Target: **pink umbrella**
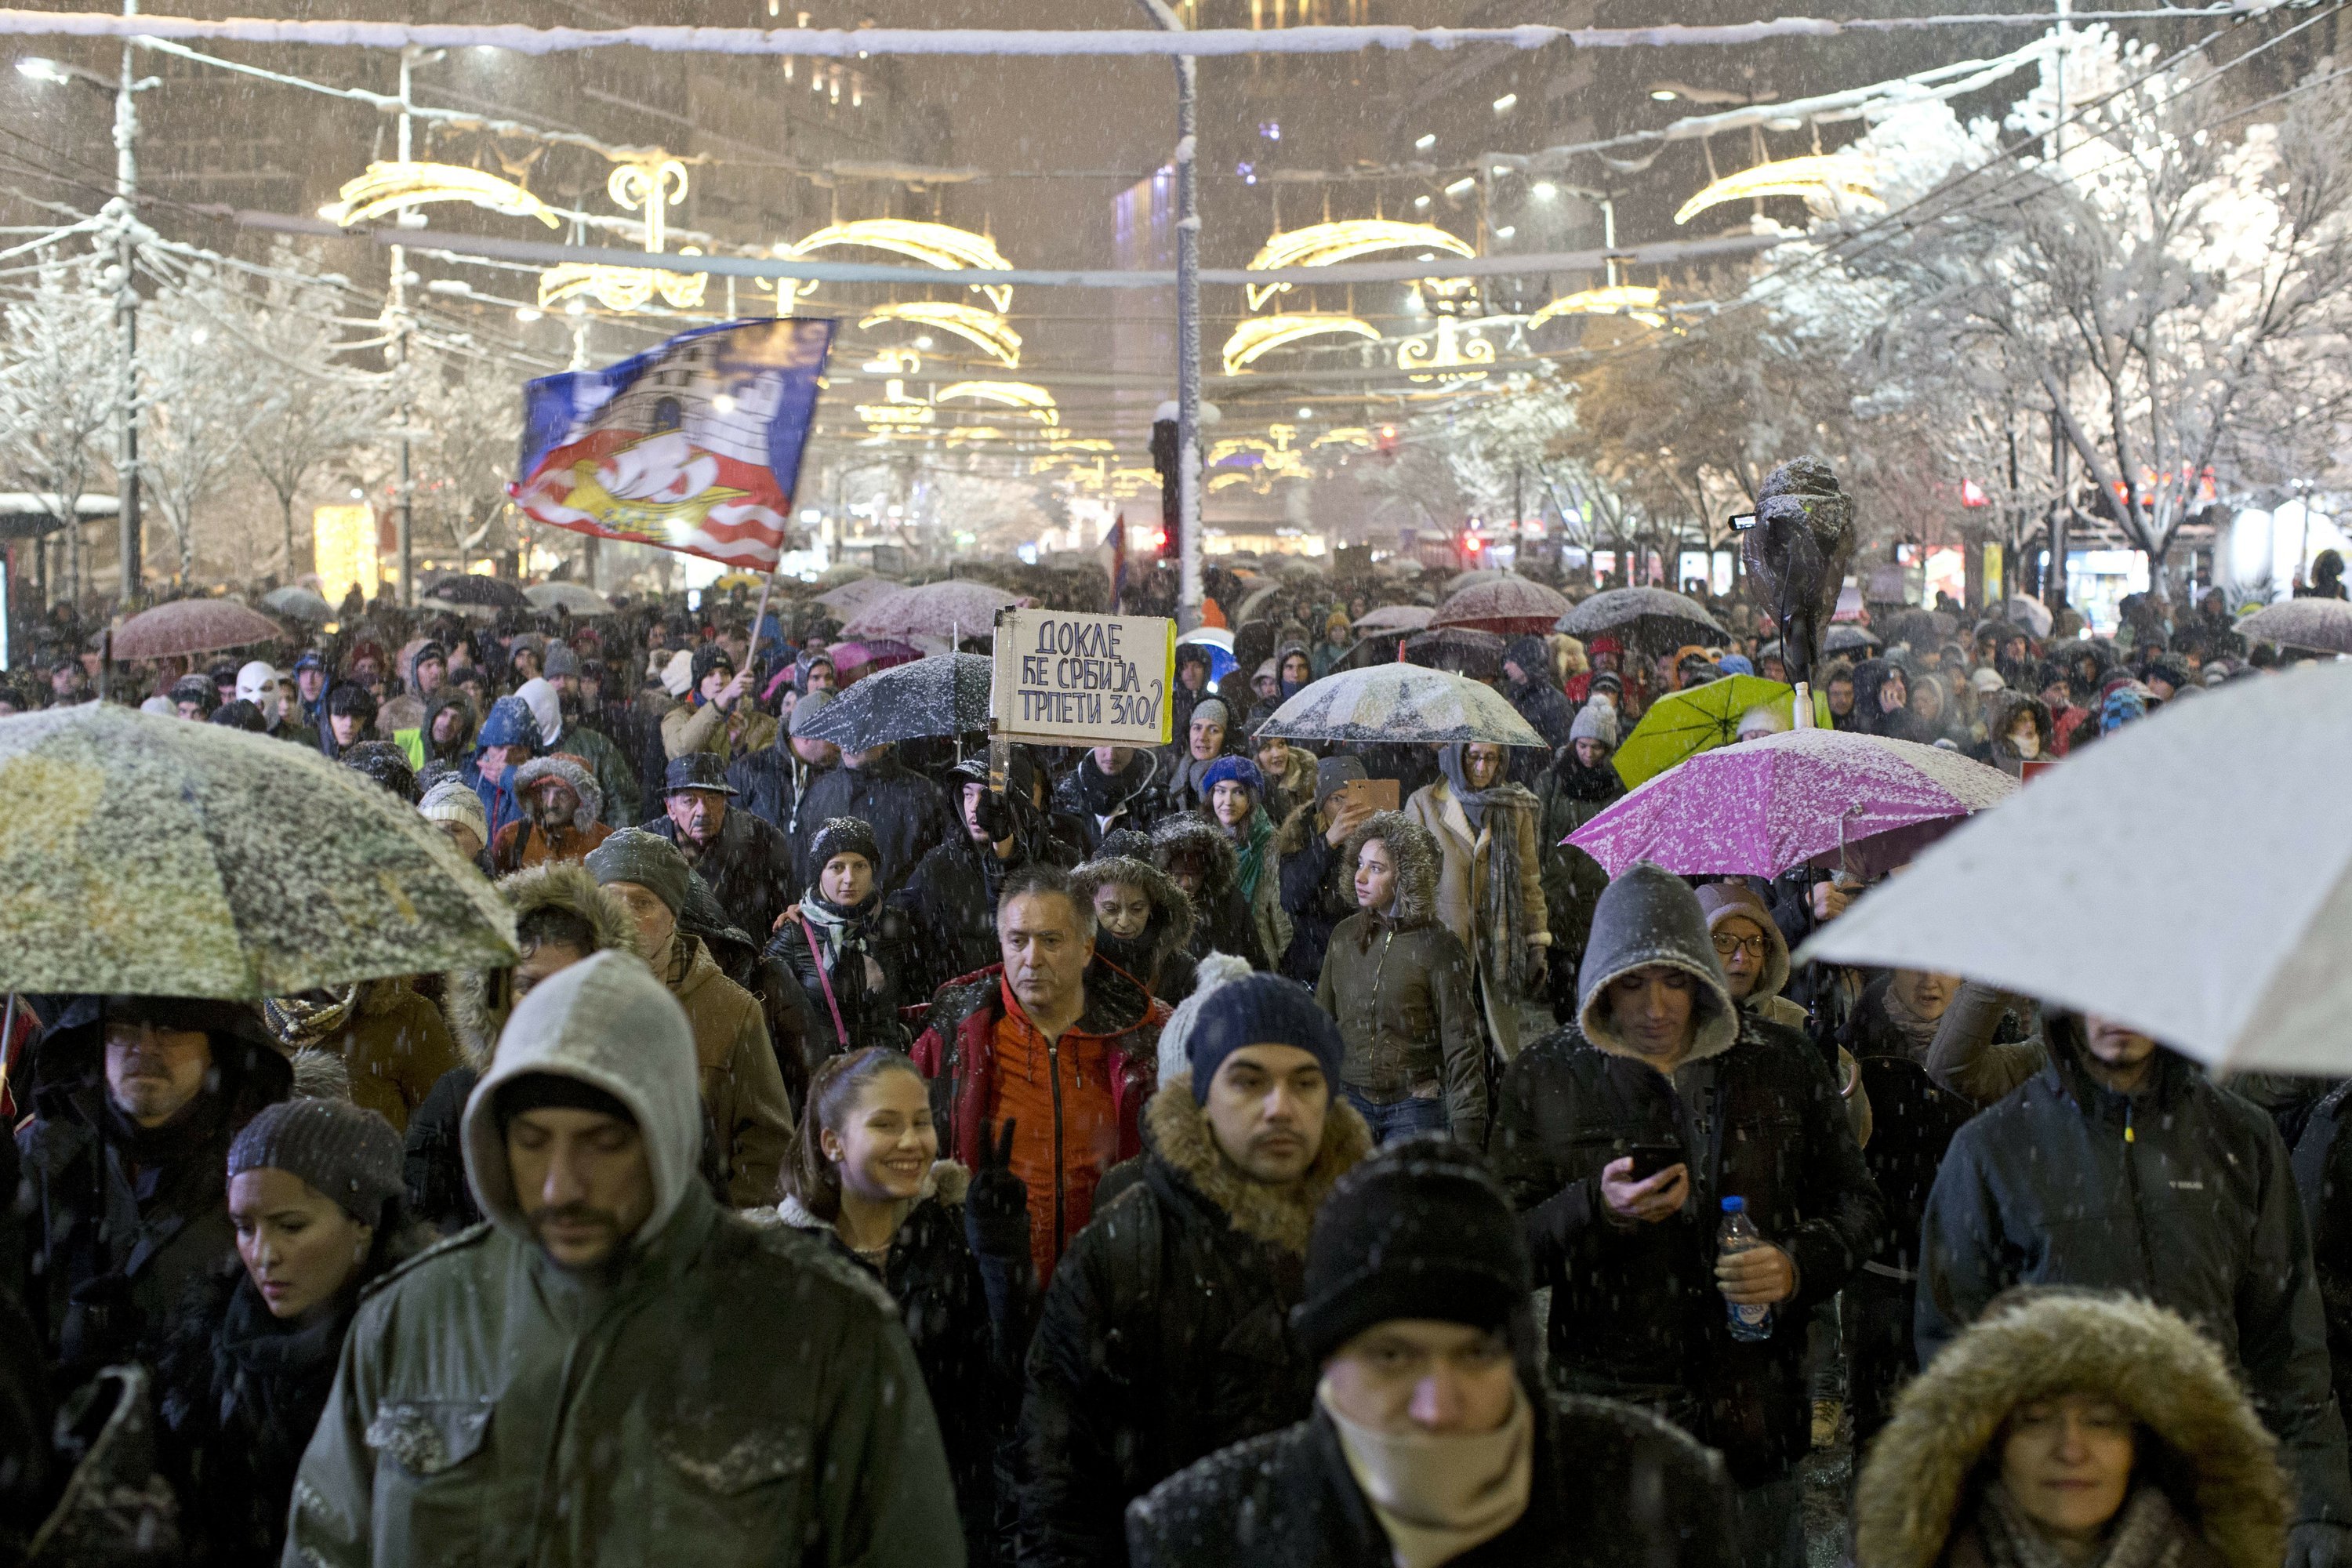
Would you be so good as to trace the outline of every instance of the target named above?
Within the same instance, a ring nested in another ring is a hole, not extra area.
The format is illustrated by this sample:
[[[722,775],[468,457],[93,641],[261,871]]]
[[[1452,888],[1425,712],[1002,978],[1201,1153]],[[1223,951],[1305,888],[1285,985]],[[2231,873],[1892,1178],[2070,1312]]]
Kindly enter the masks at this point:
[[[1655,777],[1592,818],[1565,840],[1591,855],[1613,877],[1638,860],[1649,860],[1676,874],[1772,877],[1811,860],[1871,873],[1900,864],[1927,840],[1973,812],[2000,803],[2017,790],[2018,783],[1999,770],[1934,746],[1811,728],[1774,734],[1696,754]]]
[[[278,624],[236,599],[192,598],[164,604],[130,617],[113,635],[111,655],[116,660],[139,661],[210,652],[285,638],[286,633]]]
[[[848,641],[833,644],[828,650],[839,677],[845,681],[900,665],[916,661],[923,657],[921,650],[903,641],[880,638],[868,638],[863,641]]]
[[[997,609],[1008,605],[1028,605],[1032,600],[982,582],[961,578],[899,589],[865,604],[852,614],[843,628],[845,636],[856,637],[902,637],[919,635],[951,638],[992,636]]]
[[[1429,625],[1433,627],[1466,627],[1504,636],[1541,635],[1550,632],[1572,605],[1563,595],[1539,584],[1514,574],[1467,585],[1443,601]]]

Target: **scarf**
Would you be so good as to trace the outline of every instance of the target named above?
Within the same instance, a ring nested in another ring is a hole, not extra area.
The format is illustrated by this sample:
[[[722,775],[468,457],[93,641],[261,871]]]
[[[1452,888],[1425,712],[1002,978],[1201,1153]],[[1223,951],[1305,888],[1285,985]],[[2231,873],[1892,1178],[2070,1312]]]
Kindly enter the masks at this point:
[[[1437,1568],[1504,1532],[1525,1513],[1532,1490],[1533,1408],[1514,1378],[1512,1414],[1492,1433],[1451,1436],[1380,1432],[1355,1424],[1334,1408],[1327,1381],[1318,1388],[1318,1403],[1333,1425],[1349,1468],[1391,1543],[1395,1568]]]
[[[341,991],[264,998],[264,1015],[272,1033],[290,1049],[316,1045],[342,1027],[350,1018],[359,996],[360,985],[355,984]]]
[[[1520,848],[1514,812],[1537,807],[1535,797],[1525,788],[1501,778],[1484,791],[1472,791],[1466,784],[1463,760],[1465,745],[1456,742],[1440,752],[1440,765],[1454,799],[1461,804],[1475,835],[1486,829],[1490,808],[1497,811],[1492,831],[1486,835],[1488,866],[1481,908],[1474,912],[1486,939],[1477,944],[1474,958],[1488,981],[1516,994],[1525,994],[1528,966],[1527,916],[1520,899]]]
[[[844,952],[864,956],[868,989],[880,990],[883,979],[873,955],[869,921],[880,904],[878,890],[855,908],[838,905],[813,888],[803,897],[799,907],[806,929],[817,938],[827,973],[837,975]]]
[[[1608,804],[1626,794],[1624,783],[1608,761],[1597,768],[1587,768],[1578,762],[1571,746],[1553,770],[1558,794],[1578,804]]]
[[[1237,859],[1237,886],[1244,907],[1254,907],[1258,885],[1272,858],[1270,845],[1275,831],[1264,805],[1255,806],[1246,823],[1246,831],[1236,837]]]
[[[1110,817],[1150,784],[1155,773],[1149,752],[1139,752],[1123,773],[1107,776],[1098,767],[1090,752],[1082,759],[1076,773],[1079,795],[1087,811],[1097,819]]]
[[[2096,1568],[2179,1568],[2189,1532],[2158,1487],[2143,1484],[2131,1494],[2117,1515]],[[1990,1568],[2068,1568],[2067,1562],[2038,1524],[2030,1520],[1998,1479],[1988,1487],[1974,1521]]]
[[[1890,981],[1882,994],[1884,1013],[1892,1029],[1901,1037],[1913,1059],[1925,1063],[1941,1019],[1927,1019],[1904,1004]]]

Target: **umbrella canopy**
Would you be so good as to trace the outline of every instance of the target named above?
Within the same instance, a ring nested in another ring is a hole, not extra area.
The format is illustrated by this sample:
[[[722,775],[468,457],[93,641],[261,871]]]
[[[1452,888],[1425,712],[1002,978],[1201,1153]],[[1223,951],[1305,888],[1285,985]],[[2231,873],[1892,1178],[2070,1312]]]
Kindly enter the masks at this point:
[[[1429,629],[1404,638],[1401,644],[1404,662],[1459,673],[1483,681],[1500,679],[1507,639],[1492,633],[1460,627]]]
[[[1825,653],[1835,654],[1866,650],[1877,647],[1880,640],[1866,629],[1851,624],[1839,624],[1832,626],[1824,637],[1822,647]]]
[[[247,1000],[396,974],[513,963],[513,916],[489,882],[462,860],[443,836],[390,793],[310,751],[234,729],[89,703],[0,720],[0,794],[12,806],[0,836],[0,877],[11,891],[0,903],[0,986],[25,992],[168,994]]]
[[[273,590],[262,597],[261,604],[265,608],[288,617],[313,624],[320,624],[335,618],[336,611],[320,595],[310,589],[294,585],[289,585]]]
[[[1394,664],[1328,675],[1295,694],[1256,729],[1256,735],[1345,742],[1441,743],[1472,742],[1544,748],[1544,739],[1493,689],[1451,672],[1408,664]]]
[[[524,597],[532,607],[542,612],[564,611],[576,617],[595,617],[614,614],[614,607],[604,595],[583,584],[567,582],[536,584],[523,590]]]
[[[1385,605],[1371,610],[1353,624],[1352,629],[1360,636],[1381,632],[1418,631],[1427,627],[1437,612],[1431,607],[1419,605]]]
[[[1514,574],[1509,572],[1496,568],[1481,568],[1458,572],[1449,578],[1444,586],[1444,593],[1450,595],[1477,584],[1508,579]]]
[[[425,586],[428,595],[453,605],[503,609],[521,609],[529,607],[529,602],[520,585],[507,579],[477,574],[451,574],[441,576]]]
[[[144,660],[211,652],[285,638],[286,633],[278,624],[236,599],[194,598],[164,604],[130,617],[114,633],[111,656],[118,660]]]
[[[2240,620],[2234,629],[2249,642],[2265,641],[2316,651],[2352,654],[2352,601],[2305,596],[2272,605]]]
[[[1032,600],[991,584],[968,579],[957,579],[898,589],[862,606],[845,622],[844,635],[860,637],[902,637],[919,634],[950,638],[992,636],[997,610],[1008,605],[1028,605]]]
[[[1628,787],[1635,787],[1698,752],[1736,742],[1741,719],[1753,708],[1763,707],[1776,713],[1784,730],[1791,726],[1794,693],[1792,686],[1753,676],[1735,675],[1660,696],[1622,743],[1612,760]],[[1826,696],[1815,693],[1815,717],[1823,730],[1831,725]]]
[[[864,641],[845,641],[832,644],[827,651],[838,674],[846,677],[851,671],[881,670],[917,661],[923,658],[922,650],[907,642],[890,639],[870,638]]]
[[[2053,626],[2053,618],[2049,607],[2038,600],[2023,595],[2013,595],[2003,604],[2001,612],[2004,618],[2026,629],[2036,638],[2048,637]]]
[[[2130,1025],[2217,1068],[2336,1076],[2352,1073],[2352,846],[2339,824],[2342,782],[2352,773],[2352,666],[2328,664],[2226,687],[2116,731],[2044,773],[2011,805],[1954,833],[1898,879],[1870,893],[1816,936],[1800,956],[1952,972]],[[2149,823],[2193,823],[2194,848],[2152,853]]]
[[[1939,748],[1822,729],[1790,731],[1700,753],[1646,783],[1598,815],[1566,840],[1593,856],[1613,877],[1638,860],[1648,859],[1676,874],[1771,877],[1821,857],[1834,858],[1872,837],[1962,816],[2007,799],[2018,786],[2006,773]]]
[[[838,616],[850,616],[867,605],[898,590],[901,585],[882,578],[866,577],[842,583],[814,596],[814,602],[835,611]]]
[[[946,736],[987,731],[992,660],[979,655],[951,654],[894,667],[857,681],[800,731],[854,752],[916,737]]]
[[[1634,587],[1607,590],[1589,596],[1559,619],[1558,630],[1582,638],[1612,631],[1639,646],[1664,652],[1691,643],[1724,643],[1730,636],[1698,603],[1682,595],[1657,588]]]
[[[1497,579],[1474,584],[1446,597],[1428,625],[1438,627],[1462,626],[1506,636],[1540,635],[1549,631],[1573,607],[1564,596],[1542,584],[1514,574],[1504,574]]]

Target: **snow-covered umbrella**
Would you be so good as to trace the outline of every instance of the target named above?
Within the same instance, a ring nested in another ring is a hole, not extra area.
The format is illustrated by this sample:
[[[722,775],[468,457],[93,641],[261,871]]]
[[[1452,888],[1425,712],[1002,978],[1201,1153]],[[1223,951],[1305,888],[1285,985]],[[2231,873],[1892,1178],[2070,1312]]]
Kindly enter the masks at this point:
[[[814,602],[827,607],[842,616],[852,616],[859,610],[898,590],[901,584],[879,577],[862,577],[841,583],[814,596]]]
[[[2001,607],[2002,617],[2024,628],[2035,638],[2048,637],[2054,624],[2053,616],[2047,605],[2036,599],[2021,595],[2010,597]]]
[[[1730,636],[1699,604],[1685,595],[1658,588],[1632,587],[1607,590],[1592,595],[1567,612],[1558,622],[1559,631],[1581,638],[1612,632],[1638,647],[1665,651],[1691,643],[1724,643]]]
[[[1427,626],[1437,612],[1431,607],[1420,605],[1384,605],[1373,609],[1353,623],[1352,628],[1360,637],[1381,632],[1409,632],[1422,630]]]
[[[1406,663],[1328,674],[1293,695],[1256,729],[1255,735],[1356,742],[1444,743],[1462,741],[1544,748],[1546,742],[1498,693],[1484,684],[1451,672]]]
[[[322,624],[335,618],[336,609],[324,597],[310,589],[296,585],[288,585],[273,590],[262,597],[261,604],[267,609],[290,618],[312,624]]]
[[[917,737],[941,737],[987,731],[992,660],[983,656],[956,653],[897,666],[857,680],[798,733],[831,742],[855,752]]]
[[[575,617],[585,618],[609,616],[614,613],[613,606],[604,595],[581,584],[567,582],[553,582],[534,584],[523,590],[524,597],[533,608],[546,614],[561,609]]]
[[[199,654],[283,639],[287,634],[277,623],[234,598],[191,598],[164,604],[130,617],[114,633],[110,656],[117,660],[145,660]]]
[[[314,752],[230,728],[156,716],[109,704],[89,704],[0,719],[0,797],[10,802],[0,841],[0,987],[18,992],[166,994],[248,1000],[396,974],[506,965],[515,961],[513,917],[502,899],[413,807]]]
[[[1507,640],[1494,633],[1464,627],[1434,627],[1405,637],[1399,646],[1403,662],[1455,672],[1483,681],[1501,678]]]
[[[1788,731],[1697,753],[1654,777],[1593,817],[1566,840],[1589,853],[1613,876],[1638,860],[1648,859],[1676,874],[1771,877],[1815,859],[1850,862],[1858,869],[1882,869],[1916,849],[1923,825],[1943,825],[2007,799],[2018,786],[2006,773],[1940,748],[1828,730]]]
[[[845,637],[902,637],[918,635],[954,638],[991,637],[997,610],[1008,605],[1027,605],[1032,600],[986,583],[959,578],[898,589],[860,607],[843,625]]]
[[[2234,629],[2250,643],[2264,641],[2315,651],[2352,654],[2352,601],[2305,596],[2272,605],[2240,620]]]
[[[2127,726],[2053,768],[2001,809],[1967,824],[1814,936],[1799,957],[1951,972],[2122,1022],[2217,1067],[2338,1077],[2352,1072],[2352,837],[2342,832],[2339,799],[2352,771],[2352,665],[2328,664],[2221,689]],[[2193,824],[2189,842],[2153,843],[2149,824]]]
[[[1864,627],[1850,624],[1832,625],[1823,640],[1823,651],[1832,655],[1870,650],[1879,646],[1881,640]]]
[[[1541,584],[1507,573],[1495,579],[1471,584],[1447,596],[1428,624],[1433,627],[1465,627],[1504,636],[1539,635],[1551,629],[1573,606],[1564,596]]]
[[[525,609],[530,604],[520,587],[510,580],[480,574],[447,574],[425,585],[429,596],[455,605],[499,609]]]
[[[1481,584],[1505,580],[1513,576],[1512,573],[1496,568],[1476,568],[1457,573],[1449,578],[1444,586],[1444,593],[1450,595]]]

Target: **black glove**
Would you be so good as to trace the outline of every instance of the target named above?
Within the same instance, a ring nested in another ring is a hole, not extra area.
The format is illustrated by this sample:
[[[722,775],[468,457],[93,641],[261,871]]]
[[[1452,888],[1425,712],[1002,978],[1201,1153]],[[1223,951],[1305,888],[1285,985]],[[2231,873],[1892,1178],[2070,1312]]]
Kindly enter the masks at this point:
[[[1030,1250],[1031,1228],[1025,1184],[1010,1171],[1009,1163],[1017,1121],[1008,1118],[1002,1125],[1001,1140],[983,1122],[982,1144],[964,1203],[966,1238],[975,1255],[1025,1259]]]
[[[992,844],[1014,836],[1016,826],[1010,800],[992,790],[983,790],[977,801],[974,810],[975,820]]]

